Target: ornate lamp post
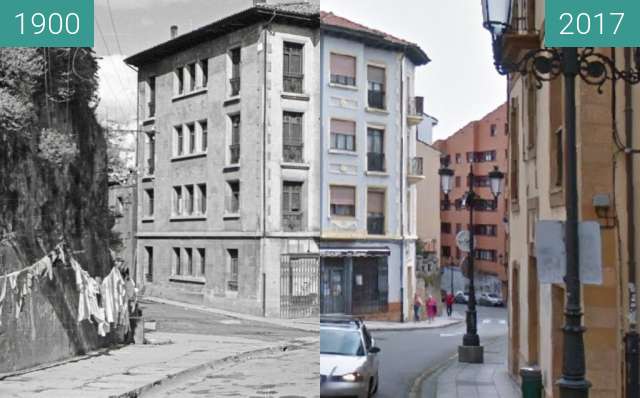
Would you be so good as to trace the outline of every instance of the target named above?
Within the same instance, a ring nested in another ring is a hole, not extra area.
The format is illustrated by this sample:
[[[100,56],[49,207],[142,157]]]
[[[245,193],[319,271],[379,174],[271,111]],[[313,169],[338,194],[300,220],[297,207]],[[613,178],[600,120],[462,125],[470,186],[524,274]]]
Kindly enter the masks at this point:
[[[466,322],[466,332],[463,338],[463,345],[458,347],[459,361],[469,363],[483,363],[483,348],[480,344],[480,340],[477,331],[477,323],[476,300],[474,279],[474,228],[473,213],[477,203],[480,198],[474,190],[474,179],[473,164],[471,164],[468,177],[470,186],[468,191],[463,195],[463,206],[469,210],[469,222],[470,226],[469,237],[468,273],[469,279],[469,299],[467,303]],[[448,168],[448,162],[445,161],[439,172],[441,179],[441,188],[447,202],[450,200],[448,196],[451,191],[451,182],[454,175],[454,171]],[[496,166],[493,171],[489,173],[490,186],[495,202],[496,208],[498,203],[498,198],[502,191],[502,182],[505,175],[500,172]]]
[[[503,52],[504,34],[511,31],[512,0],[482,0],[484,26],[492,35],[495,66],[498,72],[504,75],[515,73],[533,76],[539,89],[544,82],[552,80],[562,75],[564,79],[565,94],[566,164],[565,197],[566,219],[565,234],[567,266],[565,278],[566,290],[563,356],[563,371],[558,383],[561,397],[588,397],[590,384],[585,377],[585,357],[583,336],[585,329],[582,324],[581,293],[579,257],[578,226],[577,155],[576,144],[576,77],[580,77],[587,84],[597,86],[600,92],[607,81],[623,80],[628,84],[636,84],[640,82],[640,53],[635,50],[636,68],[622,71],[617,69],[615,62],[610,58],[597,52],[592,48],[539,48],[530,50],[519,60],[504,59]],[[638,335],[633,325],[631,332],[627,334],[627,350],[637,350]],[[627,394],[637,394],[637,379],[630,382],[627,377]],[[630,368],[637,369],[637,363]]]

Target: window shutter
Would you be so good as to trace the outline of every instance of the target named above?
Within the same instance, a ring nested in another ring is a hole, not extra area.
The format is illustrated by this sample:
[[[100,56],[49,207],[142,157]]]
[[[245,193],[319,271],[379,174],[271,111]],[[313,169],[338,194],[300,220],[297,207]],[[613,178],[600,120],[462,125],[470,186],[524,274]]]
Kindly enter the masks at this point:
[[[372,66],[368,66],[368,81],[376,83],[383,84],[385,83],[385,71],[383,68]]]
[[[347,121],[332,119],[330,127],[332,133],[342,134],[349,135],[355,135],[356,123],[352,121]]]
[[[355,188],[351,187],[331,187],[331,204],[335,205],[339,205],[354,206],[355,204]]]
[[[345,55],[335,54],[331,54],[331,74],[355,78],[356,74],[356,61],[355,57]]]
[[[367,209],[368,213],[380,214],[384,214],[384,196],[385,196],[383,192],[373,192],[369,191],[368,194],[368,198]]]

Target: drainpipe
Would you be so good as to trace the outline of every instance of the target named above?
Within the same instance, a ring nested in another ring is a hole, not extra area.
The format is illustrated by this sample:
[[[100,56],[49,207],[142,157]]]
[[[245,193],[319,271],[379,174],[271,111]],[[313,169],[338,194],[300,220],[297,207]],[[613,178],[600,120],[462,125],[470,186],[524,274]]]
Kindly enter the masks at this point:
[[[640,393],[639,382],[639,336],[637,330],[638,317],[636,305],[636,239],[635,220],[633,152],[631,152],[633,145],[633,101],[631,83],[625,82],[625,121],[626,149],[625,153],[626,181],[626,193],[628,248],[628,278],[629,300],[629,329],[624,338],[625,344],[626,374],[626,398],[638,397]],[[624,48],[625,71],[631,71],[631,48]]]
[[[400,107],[401,127],[400,166],[400,175],[401,179],[400,188],[400,214],[401,236],[401,245],[400,282],[400,293],[401,315],[401,322],[405,322],[404,307],[404,267],[405,257],[404,253],[405,247],[405,240],[404,221],[405,213],[404,209],[405,181],[404,166],[405,168],[404,152],[406,116],[405,113],[405,90],[409,88],[404,87],[404,68],[405,56],[404,53],[401,57],[400,74]]]
[[[321,241],[324,229],[325,195],[325,152],[324,111],[324,92],[323,85],[325,69],[324,66],[324,37],[321,31],[322,27],[319,28],[320,44],[320,95],[320,105],[319,103],[320,112],[319,116],[320,120],[320,171],[320,204],[319,217],[320,239]],[[318,285],[319,293],[321,288],[320,283],[321,278],[318,274]],[[320,263],[319,272],[322,272],[322,259],[320,258]],[[320,250],[320,242],[318,242],[318,247]]]
[[[266,261],[265,254],[266,246],[265,242],[266,238],[266,166],[267,168],[266,157],[267,150],[266,146],[267,126],[267,104],[268,98],[267,89],[268,41],[268,37],[271,22],[275,19],[276,13],[274,10],[273,15],[263,28],[264,37],[263,40],[263,52],[264,56],[263,61],[263,116],[262,147],[262,230],[260,243],[261,249],[261,267],[264,271]],[[262,272],[262,283],[263,289],[262,296],[263,298],[262,307],[263,316],[266,317],[266,272]]]

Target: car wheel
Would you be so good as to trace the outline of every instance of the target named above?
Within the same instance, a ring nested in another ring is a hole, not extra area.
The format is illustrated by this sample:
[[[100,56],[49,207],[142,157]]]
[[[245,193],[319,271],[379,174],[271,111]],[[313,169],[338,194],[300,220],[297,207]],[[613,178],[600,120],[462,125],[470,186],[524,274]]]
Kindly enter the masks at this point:
[[[376,374],[375,379],[375,386],[373,390],[371,395],[375,395],[377,393],[379,384],[379,379],[378,374]]]
[[[367,397],[369,398],[373,397],[373,396],[375,392],[373,390],[373,378],[371,378],[368,385],[368,392]]]

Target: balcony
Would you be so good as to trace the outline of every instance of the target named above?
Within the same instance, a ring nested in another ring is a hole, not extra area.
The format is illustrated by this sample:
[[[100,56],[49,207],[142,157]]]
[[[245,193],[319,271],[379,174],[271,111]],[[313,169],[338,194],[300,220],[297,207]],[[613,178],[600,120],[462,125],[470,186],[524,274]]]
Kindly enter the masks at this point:
[[[283,76],[283,92],[303,94],[303,79],[304,75],[300,74],[285,73]]]
[[[384,235],[385,233],[384,229],[385,223],[385,217],[382,215],[375,216],[367,216],[367,233],[370,235]]]
[[[233,97],[239,95],[240,91],[240,78],[238,77],[234,78],[231,78],[230,81],[231,93],[231,97]]]
[[[301,232],[303,229],[303,213],[299,212],[293,213],[284,213],[282,217],[282,227],[283,231],[288,232]]]
[[[410,160],[409,168],[408,173],[408,179],[410,184],[414,184],[421,181],[425,179],[423,168],[423,157],[415,157]]]
[[[380,172],[385,172],[385,157],[384,153],[372,152],[367,152],[367,171]]]
[[[287,163],[303,163],[303,144],[283,144],[283,161]]]
[[[407,122],[409,126],[413,126],[417,125],[421,123],[423,119],[424,109],[424,97],[414,97],[409,99],[408,103]]]
[[[535,11],[533,4],[529,4],[525,9],[521,1],[515,1],[513,6],[511,28],[506,32],[502,38],[502,47],[498,56],[502,60],[513,60],[520,59],[525,51],[541,48],[541,44],[540,32],[536,31],[534,18],[530,17],[535,15]]]

